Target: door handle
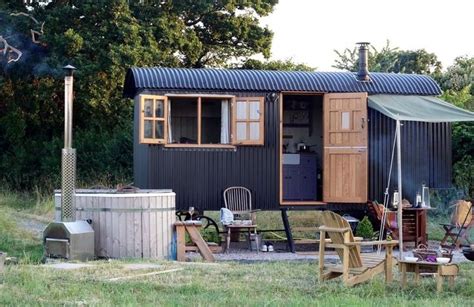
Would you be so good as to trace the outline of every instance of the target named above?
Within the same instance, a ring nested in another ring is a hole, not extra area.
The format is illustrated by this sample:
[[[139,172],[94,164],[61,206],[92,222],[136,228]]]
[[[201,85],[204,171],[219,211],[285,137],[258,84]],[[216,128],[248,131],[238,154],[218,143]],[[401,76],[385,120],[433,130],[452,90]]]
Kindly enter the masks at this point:
[[[365,127],[365,119],[363,116],[361,119],[361,129],[364,129]]]

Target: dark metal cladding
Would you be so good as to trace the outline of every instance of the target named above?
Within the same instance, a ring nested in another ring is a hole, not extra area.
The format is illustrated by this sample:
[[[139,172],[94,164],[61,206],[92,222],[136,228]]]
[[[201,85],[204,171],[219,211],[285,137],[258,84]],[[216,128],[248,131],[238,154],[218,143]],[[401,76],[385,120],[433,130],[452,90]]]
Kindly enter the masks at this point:
[[[265,146],[238,146],[236,150],[228,149],[193,148],[167,148],[157,145],[138,145],[138,96],[136,97],[135,122],[134,171],[135,185],[141,188],[160,189],[172,189],[176,194],[176,206],[178,210],[184,210],[191,206],[203,210],[218,210],[223,206],[222,193],[225,188],[236,185],[245,186],[252,190],[254,208],[265,210],[280,210],[279,199],[279,103],[278,98],[274,101],[269,93],[229,92],[212,92],[220,94],[230,94],[240,96],[265,96]],[[446,188],[451,186],[451,124],[405,122],[402,127],[402,158],[404,187],[403,195],[412,202],[418,188],[424,182],[431,188]],[[369,108],[369,199],[382,201],[388,175],[395,130],[395,122],[377,111]],[[342,211],[364,209],[360,204],[331,204],[325,208]],[[390,189],[397,188],[395,157]],[[166,94],[162,92],[142,92],[149,94]],[[199,93],[213,93],[201,91]],[[166,91],[170,93],[179,91]],[[190,91],[178,93],[190,93]]]
[[[252,190],[253,204],[257,209],[279,209],[278,196],[279,177],[278,152],[279,111],[278,94],[275,101],[266,93],[237,93],[238,96],[265,96],[265,142],[264,146],[238,146],[237,150],[229,149],[194,148],[166,148],[162,146],[156,146],[140,145],[135,141],[134,173],[135,183],[139,188],[159,187],[172,189],[176,194],[176,206],[178,210],[188,209],[191,205],[197,209],[218,210],[224,206],[222,196],[224,189],[230,186],[244,186]],[[221,92],[218,94],[237,94],[235,93]]]
[[[451,123],[403,122],[401,130],[403,197],[413,203],[417,191],[421,191],[421,186],[424,182],[429,188],[450,188],[452,184]],[[379,112],[368,108],[369,120],[369,199],[382,202],[389,174],[395,131],[395,121],[387,117]],[[397,169],[396,164],[397,158],[395,153],[390,185],[390,192],[397,188]]]

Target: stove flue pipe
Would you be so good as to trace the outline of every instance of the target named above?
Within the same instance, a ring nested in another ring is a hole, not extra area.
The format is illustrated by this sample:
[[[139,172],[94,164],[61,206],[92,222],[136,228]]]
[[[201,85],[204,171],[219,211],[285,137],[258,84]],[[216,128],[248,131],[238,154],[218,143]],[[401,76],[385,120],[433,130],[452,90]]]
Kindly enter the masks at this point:
[[[76,68],[70,65],[68,65],[62,68],[66,71],[65,82],[65,91],[64,102],[65,104],[64,108],[65,112],[64,135],[64,147],[62,151],[62,167],[61,210],[61,222],[71,222],[75,221],[75,190],[76,168],[76,151],[72,147],[72,129],[73,107],[73,73]]]
[[[357,78],[358,80],[363,82],[370,81],[369,73],[368,68],[368,54],[369,48],[367,47],[371,44],[368,42],[358,42],[359,48],[359,68],[357,74]]]

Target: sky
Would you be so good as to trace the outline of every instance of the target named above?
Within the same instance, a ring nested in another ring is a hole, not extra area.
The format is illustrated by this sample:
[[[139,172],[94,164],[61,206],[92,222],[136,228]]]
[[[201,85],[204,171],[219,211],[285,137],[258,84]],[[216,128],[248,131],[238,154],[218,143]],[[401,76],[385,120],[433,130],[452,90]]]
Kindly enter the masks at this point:
[[[297,62],[302,62],[323,71],[336,70],[331,67],[337,57],[333,50],[342,50],[354,47],[356,42],[367,41],[378,49],[384,47],[388,38],[392,47],[398,47],[402,50],[412,50],[423,49],[436,54],[443,65],[443,69],[453,64],[455,58],[463,55],[474,56],[474,0],[333,0],[279,0],[272,14],[262,19],[262,24],[268,26],[274,33],[272,48],[272,59],[284,60],[290,58]]]

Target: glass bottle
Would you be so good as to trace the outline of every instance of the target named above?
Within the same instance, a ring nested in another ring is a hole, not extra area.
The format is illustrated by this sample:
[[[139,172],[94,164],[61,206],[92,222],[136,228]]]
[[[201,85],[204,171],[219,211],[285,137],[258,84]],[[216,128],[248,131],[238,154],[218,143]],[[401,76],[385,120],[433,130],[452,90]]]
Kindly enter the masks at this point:
[[[393,208],[395,208],[396,209],[400,203],[400,198],[398,190],[394,190],[393,199]]]
[[[421,207],[422,202],[422,198],[420,193],[421,192],[417,191],[415,201],[415,208],[417,208]]]

